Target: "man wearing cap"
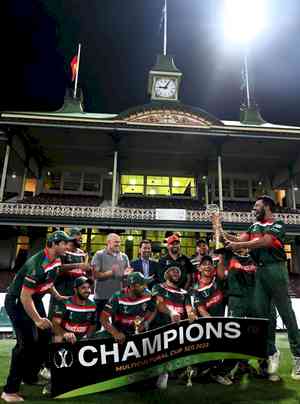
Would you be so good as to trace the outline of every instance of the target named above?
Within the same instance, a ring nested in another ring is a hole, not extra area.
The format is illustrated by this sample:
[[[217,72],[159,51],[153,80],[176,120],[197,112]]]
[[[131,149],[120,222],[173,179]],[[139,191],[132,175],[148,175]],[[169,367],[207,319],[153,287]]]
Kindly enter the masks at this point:
[[[89,272],[90,266],[87,262],[87,255],[81,248],[81,232],[79,228],[72,228],[68,234],[71,240],[67,243],[67,247],[65,253],[61,258],[62,263],[61,270],[57,279],[55,283],[56,288],[59,293],[65,296],[72,296],[73,292],[74,280],[78,277],[82,276],[86,276],[86,272]],[[49,313],[48,317],[52,319],[54,307],[57,303],[52,295],[50,303]]]
[[[187,290],[191,287],[192,279],[192,275],[194,268],[191,262],[187,256],[181,254],[180,249],[180,238],[177,234],[173,234],[167,238],[167,244],[168,254],[162,257],[159,261],[160,268],[159,279],[160,282],[164,282],[164,274],[165,268],[169,267],[172,265],[180,268],[181,274],[178,285],[181,288]]]
[[[158,312],[154,322],[153,326],[157,327],[189,318],[192,322],[196,317],[193,312],[190,297],[187,291],[178,286],[181,275],[181,269],[177,266],[171,265],[165,269],[164,276],[165,282],[153,286],[152,291],[152,295],[154,296],[156,303]],[[157,380],[157,387],[161,389],[167,388],[168,378],[168,373],[162,373]]]
[[[51,293],[58,300],[62,300],[66,297],[60,295],[53,286],[61,266],[61,261],[60,257],[64,254],[67,242],[71,239],[64,231],[56,231],[49,236],[47,240],[46,248],[28,259],[21,269],[19,270],[11,284],[5,300],[5,307],[13,325],[17,340],[16,346],[13,348],[10,368],[8,378],[1,397],[5,402],[20,402],[25,400],[18,393],[22,381],[32,384],[36,383],[41,365],[47,361],[48,345],[50,338],[51,322],[47,319],[42,300],[42,296],[47,293]]]
[[[127,282],[128,287],[120,291],[113,294],[109,301],[105,306],[101,314],[101,323],[106,331],[99,334],[100,337],[113,337],[117,343],[122,343],[126,340],[126,335],[130,335],[148,330],[151,323],[156,314],[156,310],[155,303],[150,292],[147,288],[147,284],[151,282],[153,278],[145,278],[144,275],[138,272],[133,272],[128,275]]]
[[[75,279],[74,284],[74,295],[67,300],[60,302],[55,307],[55,311],[52,320],[55,337],[54,338],[54,342],[59,342],[66,341],[70,343],[74,343],[79,339],[91,336],[95,331],[96,325],[96,305],[89,297],[91,293],[91,286],[94,284],[92,280],[84,276],[80,276]]]
[[[97,307],[97,321],[100,317],[100,315],[106,303],[112,295],[123,287],[123,278],[128,275],[128,273],[132,272],[127,255],[120,251],[121,241],[120,236],[114,233],[110,233],[107,237],[107,247],[104,249],[96,252],[92,260],[93,274],[95,281],[95,300]],[[97,329],[101,325],[97,322]]]
[[[227,242],[226,247],[234,251],[237,251],[243,248],[249,249],[251,255],[257,266],[256,279],[254,294],[255,307],[256,315],[261,318],[267,318],[270,320],[268,334],[268,348],[269,374],[275,374],[279,366],[279,362],[280,354],[274,343],[276,326],[274,321],[272,321],[272,302],[274,303],[280,315],[287,330],[290,347],[294,358],[293,359],[294,364],[291,375],[292,379],[300,381],[300,334],[295,316],[288,293],[288,274],[286,264],[286,256],[284,248],[284,243],[285,231],[283,222],[274,218],[273,213],[275,209],[275,202],[268,196],[265,195],[257,198],[253,209],[256,217],[256,222],[250,226],[247,232],[237,237],[226,234],[221,230],[224,238]]]

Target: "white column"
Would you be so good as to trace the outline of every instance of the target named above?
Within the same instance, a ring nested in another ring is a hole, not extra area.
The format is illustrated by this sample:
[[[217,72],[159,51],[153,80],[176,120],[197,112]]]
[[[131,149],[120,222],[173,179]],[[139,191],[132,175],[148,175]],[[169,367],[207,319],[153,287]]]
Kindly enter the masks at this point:
[[[28,170],[26,166],[25,165],[24,170],[22,181],[20,193],[19,197],[21,201],[22,199],[23,201],[24,195],[26,182],[27,176],[27,172]]]
[[[0,191],[0,202],[4,201],[3,200],[5,188],[7,173],[8,164],[9,160],[10,152],[10,146],[8,143],[6,146],[5,159],[4,157],[3,169],[1,178]]]
[[[117,171],[118,155],[118,151],[115,151],[114,154],[113,175],[112,190],[112,207],[115,207],[116,205],[116,199],[117,181]]]
[[[295,184],[293,179],[292,178],[290,182],[291,190],[292,204],[292,208],[295,209],[296,209],[296,201],[295,188]]]
[[[208,205],[209,203],[209,196],[208,181],[208,177],[206,177],[205,180],[205,205]]]
[[[223,210],[223,197],[222,180],[222,159],[221,155],[218,155],[218,189],[219,203],[219,207],[222,212]]]

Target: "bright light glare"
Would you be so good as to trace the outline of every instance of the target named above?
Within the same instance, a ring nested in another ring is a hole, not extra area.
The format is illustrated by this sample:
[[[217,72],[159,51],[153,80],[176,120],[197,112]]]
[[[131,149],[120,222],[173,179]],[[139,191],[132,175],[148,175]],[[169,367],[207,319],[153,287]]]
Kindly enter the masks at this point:
[[[265,0],[224,0],[224,32],[227,37],[235,41],[245,43],[249,43],[258,33],[264,29],[266,23],[265,18],[266,13],[265,10]]]

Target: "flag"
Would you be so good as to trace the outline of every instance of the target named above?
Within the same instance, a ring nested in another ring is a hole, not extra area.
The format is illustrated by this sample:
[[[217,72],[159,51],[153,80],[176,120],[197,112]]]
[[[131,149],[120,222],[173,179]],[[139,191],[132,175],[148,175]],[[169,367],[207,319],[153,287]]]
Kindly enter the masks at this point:
[[[78,68],[78,57],[76,54],[72,59],[70,64],[72,75],[72,79],[71,77],[72,82],[75,80]]]

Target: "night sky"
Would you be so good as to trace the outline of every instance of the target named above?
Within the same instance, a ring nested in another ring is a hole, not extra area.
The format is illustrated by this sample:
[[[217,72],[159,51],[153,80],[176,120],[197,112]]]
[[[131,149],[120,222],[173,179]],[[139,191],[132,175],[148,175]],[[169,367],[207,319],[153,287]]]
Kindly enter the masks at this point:
[[[70,85],[69,61],[76,52],[78,41],[83,45],[80,74],[80,85],[83,89],[86,111],[118,113],[130,107],[148,102],[146,90],[149,69],[154,65],[156,54],[162,51],[162,34],[159,30],[163,0],[1,0],[0,7],[1,54],[1,69],[0,110],[55,110],[61,106],[66,87]],[[168,53],[174,56],[176,65],[184,74],[180,97],[183,103],[202,108],[221,119],[236,120],[239,116],[241,64],[242,60],[242,48],[234,43],[229,43],[224,40],[222,25],[222,0],[169,0],[169,10]],[[268,0],[268,27],[253,41],[251,55],[251,72],[255,79],[255,96],[265,120],[276,123],[300,125],[300,0]]]

